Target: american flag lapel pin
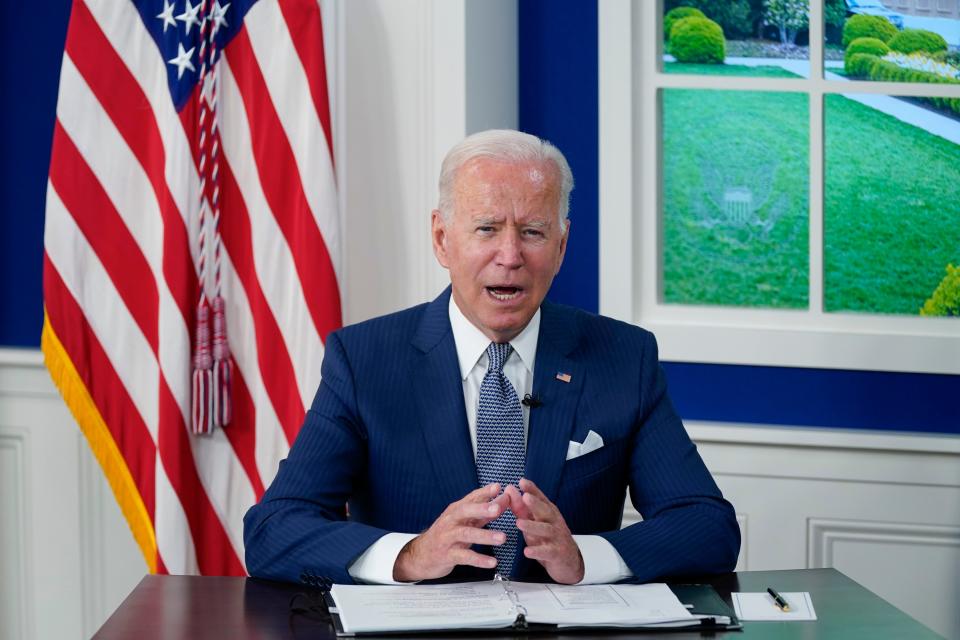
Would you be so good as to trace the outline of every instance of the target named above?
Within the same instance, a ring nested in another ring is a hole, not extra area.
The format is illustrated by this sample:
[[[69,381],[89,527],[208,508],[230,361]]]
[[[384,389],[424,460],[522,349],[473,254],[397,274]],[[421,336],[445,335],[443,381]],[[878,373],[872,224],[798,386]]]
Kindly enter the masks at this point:
[[[567,383],[571,382],[571,374],[564,372],[557,372],[556,379],[562,382]]]

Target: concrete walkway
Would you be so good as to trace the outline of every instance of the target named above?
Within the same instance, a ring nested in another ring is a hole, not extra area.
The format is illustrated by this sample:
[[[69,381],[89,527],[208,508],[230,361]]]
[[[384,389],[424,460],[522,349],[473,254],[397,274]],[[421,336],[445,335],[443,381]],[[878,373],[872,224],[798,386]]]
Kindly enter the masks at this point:
[[[858,93],[843,93],[845,97],[892,116],[903,122],[910,124],[954,143],[960,145],[960,122],[902,100],[885,95]],[[725,59],[725,64],[749,66],[778,66],[792,73],[807,78],[809,74],[809,61],[772,58],[743,58],[729,57]],[[848,82],[848,78],[826,70],[824,75],[827,80]],[[824,65],[828,68],[843,68],[842,61],[827,61]]]

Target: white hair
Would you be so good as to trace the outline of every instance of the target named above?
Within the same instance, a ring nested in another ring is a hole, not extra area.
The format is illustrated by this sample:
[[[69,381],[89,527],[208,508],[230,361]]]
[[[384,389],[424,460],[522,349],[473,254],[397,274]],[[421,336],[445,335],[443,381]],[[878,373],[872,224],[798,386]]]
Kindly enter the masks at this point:
[[[454,209],[453,185],[459,169],[472,159],[483,158],[510,163],[553,162],[560,176],[560,189],[558,207],[558,218],[561,230],[565,231],[569,208],[569,197],[574,186],[573,175],[565,158],[558,148],[548,142],[529,134],[513,130],[494,129],[472,134],[456,145],[448,152],[442,163],[439,181],[438,209],[445,221],[449,221]]]

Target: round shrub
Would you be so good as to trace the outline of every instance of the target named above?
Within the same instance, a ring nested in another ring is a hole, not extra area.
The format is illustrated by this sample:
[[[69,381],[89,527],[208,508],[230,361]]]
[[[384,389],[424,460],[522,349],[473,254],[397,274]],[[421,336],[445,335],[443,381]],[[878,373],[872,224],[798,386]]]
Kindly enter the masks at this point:
[[[891,50],[907,54],[918,52],[918,51],[930,54],[947,51],[947,44],[944,38],[935,32],[919,29],[905,29],[893,37],[888,43]]]
[[[845,56],[850,56],[857,53],[867,53],[878,57],[882,57],[890,51],[890,47],[884,42],[876,38],[868,37],[854,39],[847,48],[845,52]]]
[[[846,49],[844,56],[844,68],[847,73],[851,75],[863,75],[865,74],[853,72],[851,63],[853,55],[866,54],[880,58],[887,54],[891,49],[881,40],[870,37],[864,37],[853,40]],[[865,64],[861,59],[860,64]]]
[[[872,66],[880,59],[876,56],[869,53],[853,53],[855,54],[845,56],[844,69],[849,76],[855,77],[870,78]]]
[[[701,10],[694,7],[682,6],[673,9],[666,13],[664,17],[664,34],[666,42],[670,40],[670,33],[673,26],[677,21],[690,17],[697,17],[706,18],[706,16]]]
[[[946,268],[946,275],[920,310],[920,314],[926,316],[960,316],[960,267],[949,264]]]
[[[725,41],[722,29],[718,24],[709,19],[694,16],[679,20],[673,25],[670,35],[670,52],[679,62],[688,63],[723,63],[725,56]]]
[[[898,33],[898,29],[885,18],[877,16],[857,14],[849,18],[844,25],[842,35],[842,43],[845,49],[854,40],[864,37],[872,37],[887,43]]]

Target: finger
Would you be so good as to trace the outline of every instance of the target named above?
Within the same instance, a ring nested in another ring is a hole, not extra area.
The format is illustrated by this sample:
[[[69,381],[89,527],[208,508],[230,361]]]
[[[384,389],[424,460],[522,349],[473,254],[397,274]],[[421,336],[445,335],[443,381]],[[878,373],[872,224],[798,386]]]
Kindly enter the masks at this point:
[[[523,502],[532,514],[532,519],[543,521],[554,521],[559,513],[555,506],[543,497],[539,497],[533,493],[525,493],[523,496]]]
[[[462,501],[454,504],[452,509],[448,513],[450,524],[477,523],[485,524],[490,521],[498,517],[506,509],[506,505],[495,501],[490,501],[482,503],[467,503]]]
[[[518,484],[521,491],[525,493],[531,493],[545,500],[547,500],[546,496],[532,480],[525,478],[521,478]]]
[[[559,561],[563,559],[562,553],[559,546],[551,543],[546,543],[537,545],[527,546],[524,549],[524,555],[529,558],[540,562],[546,564]]]
[[[509,507],[514,513],[517,518],[532,518],[532,514],[527,506],[523,502],[521,493],[514,485],[508,485],[502,495],[507,496],[509,500]]]
[[[500,483],[490,483],[471,492],[459,501],[462,502],[466,502],[477,503],[490,501],[500,493]]]
[[[517,519],[516,523],[517,527],[523,534],[528,543],[536,544],[542,541],[550,540],[556,537],[557,533],[554,525],[550,523],[526,519]]]
[[[505,491],[490,501],[497,504],[504,510],[510,507],[510,502],[511,500],[510,495],[507,491]]]
[[[468,548],[459,548],[451,551],[448,557],[454,563],[460,565],[474,566],[480,568],[494,568],[498,562],[494,557],[476,552]]]
[[[451,530],[447,536],[449,543],[469,546],[474,544],[498,546],[505,542],[506,536],[503,532],[494,530],[466,526],[462,526]]]

